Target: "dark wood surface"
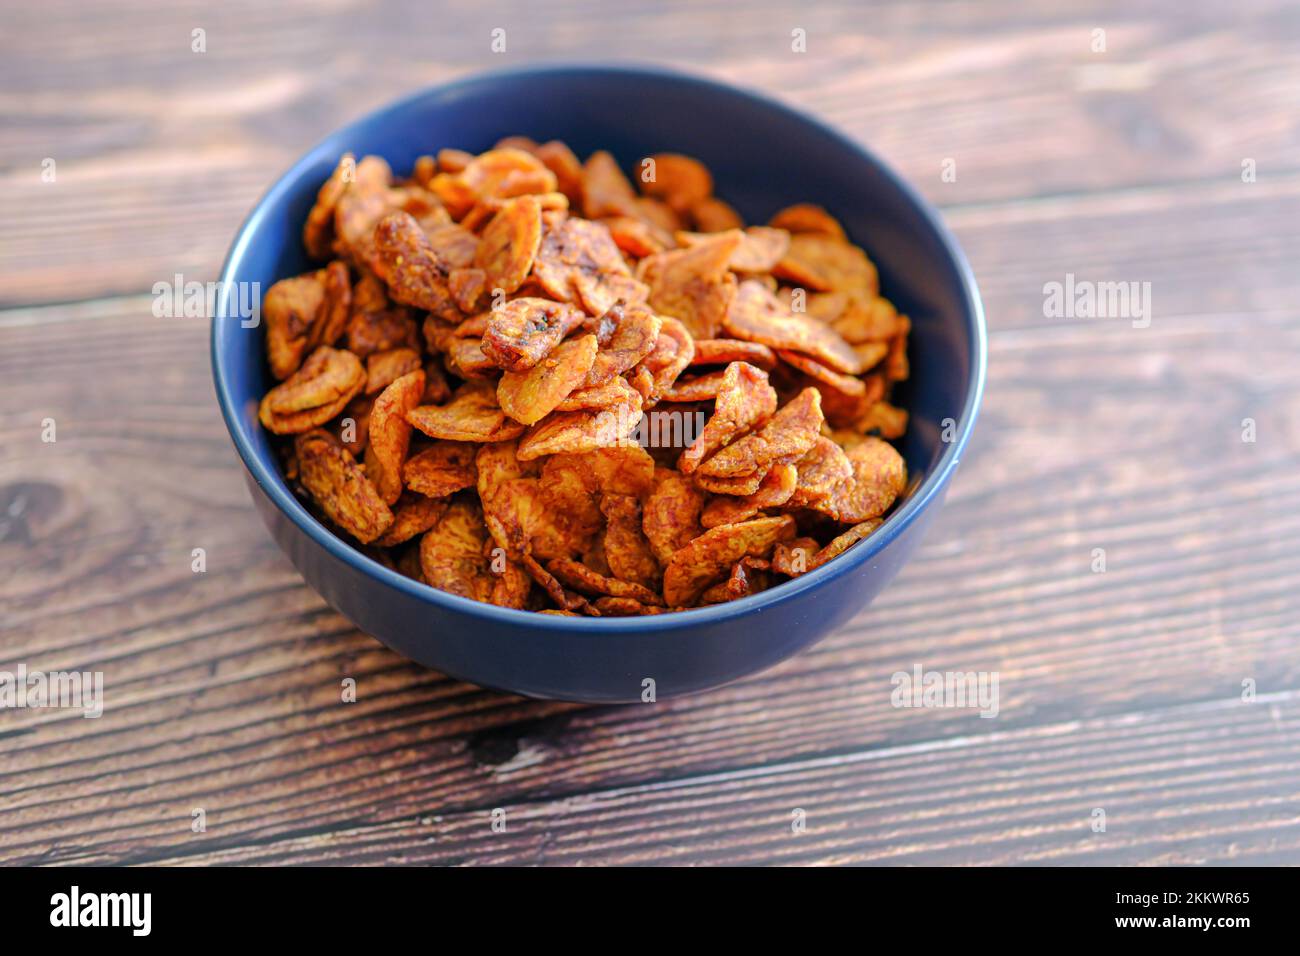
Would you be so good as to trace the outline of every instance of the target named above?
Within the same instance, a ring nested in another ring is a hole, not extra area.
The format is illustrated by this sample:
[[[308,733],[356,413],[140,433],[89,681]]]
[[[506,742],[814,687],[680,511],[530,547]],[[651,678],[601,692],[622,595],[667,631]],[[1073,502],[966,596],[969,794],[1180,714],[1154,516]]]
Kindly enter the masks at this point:
[[[688,4],[92,3],[54,1],[0,12],[0,668],[103,670],[107,709],[98,721],[68,711],[0,710],[0,861],[11,863],[1272,863],[1300,863],[1300,12],[1293,3],[1003,3]],[[481,690],[407,663],[349,625],[306,587],[257,521],[211,391],[205,321],[152,318],[150,287],[175,275],[211,280],[242,215],[294,156],[336,126],[400,94],[468,71],[570,58],[659,61],[764,90],[823,117],[875,148],[942,209],[976,267],[990,323],[989,389],[976,437],[926,543],[890,589],[849,627],[767,673],[698,697],[621,708],[539,703]],[[1001,713],[892,707],[890,675],[920,662],[926,669],[999,672]],[[1043,284],[1065,278],[1152,283],[1153,321],[1044,318]],[[339,703],[339,681],[357,678],[358,702]],[[489,52],[490,30],[507,29],[507,53]],[[808,30],[808,53],[789,52],[793,28]],[[190,52],[193,28],[206,29],[207,53]],[[42,419],[56,419],[57,443],[41,442]],[[194,547],[206,549],[207,572],[190,571]],[[56,182],[41,181],[44,158],[56,160]],[[1093,573],[1094,548],[1106,549],[1107,571]],[[194,809],[206,811],[206,832],[191,832]]]

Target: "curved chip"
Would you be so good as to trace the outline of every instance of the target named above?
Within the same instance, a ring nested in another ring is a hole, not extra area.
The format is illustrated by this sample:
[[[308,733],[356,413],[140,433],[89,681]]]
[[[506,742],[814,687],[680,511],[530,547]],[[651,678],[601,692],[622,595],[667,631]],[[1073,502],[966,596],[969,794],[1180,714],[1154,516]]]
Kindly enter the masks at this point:
[[[456,500],[446,509],[438,520],[423,536],[420,543],[420,563],[426,583],[435,588],[472,600],[487,601],[494,583],[486,564],[484,553],[488,538],[480,509],[475,504]]]
[[[329,520],[364,544],[376,541],[393,523],[393,514],[353,457],[332,434],[319,428],[298,436],[294,444],[298,465],[298,479]]]
[[[717,496],[708,503],[701,516],[701,524],[705,529],[748,520],[767,508],[774,508],[786,503],[797,488],[798,474],[794,464],[776,464],[769,470],[754,493],[745,497]]]
[[[796,523],[792,516],[782,515],[720,526],[706,531],[675,552],[665,568],[663,597],[669,606],[684,606],[694,603],[709,585],[744,557],[766,557],[779,541],[792,539],[796,533]]]
[[[398,211],[383,216],[375,226],[374,239],[379,274],[387,283],[390,297],[397,302],[453,319],[459,314],[448,284],[450,268],[437,254],[421,227],[409,213]]]
[[[841,240],[846,240],[845,232],[839,222],[820,206],[807,203],[801,203],[786,207],[776,213],[769,221],[769,226],[782,229],[792,233],[813,233],[832,237]]]
[[[334,228],[335,210],[339,201],[356,175],[356,162],[352,153],[345,153],[334,170],[318,192],[314,205],[308,213],[303,230],[303,243],[309,255],[317,259],[326,259],[330,255],[334,239]]]
[[[584,383],[597,357],[597,336],[589,334],[563,342],[529,370],[522,372],[505,372],[498,383],[497,396],[501,409],[514,420],[525,425],[533,425],[549,414],[576,388]]]
[[[676,212],[684,214],[711,195],[713,188],[713,179],[707,168],[699,161],[691,157],[675,153],[658,153],[648,158],[653,161],[654,177],[647,180],[643,175],[641,182],[642,192],[647,196],[660,198]]]
[[[608,228],[603,223],[573,218],[569,218],[546,230],[541,240],[533,267],[533,275],[547,295],[566,302],[577,300],[593,315],[601,315],[620,300],[630,304],[644,301],[648,293],[646,287],[634,278]]]
[[[796,462],[797,474],[797,487],[787,503],[790,508],[800,508],[809,506],[827,497],[842,482],[848,479],[853,473],[853,467],[840,445],[830,438],[820,435],[811,449]]]
[[[812,570],[823,565],[832,559],[840,555],[876,530],[882,523],[881,519],[875,518],[857,524],[847,531],[835,538],[813,556],[808,565],[808,570]]]
[[[602,325],[608,322],[614,326],[607,342],[603,341],[585,381],[587,387],[604,384],[632,368],[655,348],[662,326],[662,320],[646,308],[634,305],[624,305],[620,303],[613,306],[600,317]]]
[[[262,308],[266,326],[267,355],[272,375],[279,380],[285,379],[297,371],[307,350],[313,328],[325,304],[325,287],[319,280],[319,272],[313,272],[275,282],[266,293]]]
[[[676,318],[684,324],[694,338],[715,338],[736,292],[736,278],[729,270],[730,259],[743,240],[743,234],[737,231],[708,235],[696,245],[647,257],[638,263],[637,278],[649,286],[649,304],[658,313]]]
[[[728,478],[749,474],[757,470],[766,471],[773,463],[785,458],[796,460],[804,455],[815,443],[824,420],[820,405],[820,394],[814,388],[806,388],[773,415],[771,419],[757,431],[748,434],[719,451],[698,467],[702,475],[713,478]]]
[[[603,595],[632,599],[646,605],[663,605],[663,599],[653,591],[639,584],[599,574],[577,560],[559,558],[548,561],[545,568],[561,582],[577,591],[591,595]]]
[[[526,195],[505,202],[484,231],[475,255],[474,266],[484,272],[484,287],[495,294],[496,289],[508,295],[517,290],[531,270],[540,245],[542,230],[541,204],[536,196]]]
[[[642,528],[654,554],[661,564],[666,564],[674,552],[702,533],[700,517],[705,501],[704,494],[686,478],[674,470],[660,467],[654,470],[653,487],[643,508]]]
[[[366,379],[365,370],[358,358],[350,352],[323,346],[313,352],[298,370],[285,381],[267,392],[259,406],[259,418],[264,427],[277,434],[294,434],[308,431],[333,419],[364,387]]]
[[[660,586],[661,569],[650,544],[644,533],[642,508],[637,496],[630,494],[604,494],[600,507],[608,522],[604,537],[604,558],[613,576],[622,581],[631,582],[653,591]]]
[[[419,406],[410,410],[406,416],[408,423],[430,437],[467,442],[495,442],[508,440],[523,434],[524,426],[509,419],[499,406],[494,385],[488,382],[475,381],[466,383],[456,390],[450,402],[442,406]]]
[[[773,275],[814,291],[841,291],[865,297],[875,296],[880,291],[876,267],[860,248],[845,241],[821,234],[804,233],[790,236],[788,248],[785,254],[771,270]]]
[[[373,353],[367,357],[366,364],[367,379],[364,394],[373,395],[381,392],[399,378],[422,367],[419,353],[414,349],[406,347],[397,348]]]
[[[447,501],[427,497],[421,494],[406,491],[402,495],[391,509],[393,513],[393,522],[385,533],[373,543],[379,547],[389,547],[399,545],[425,532],[439,520],[448,505]]]
[[[661,317],[661,328],[653,349],[637,367],[649,374],[648,386],[651,394],[645,396],[646,404],[651,404],[672,386],[683,370],[689,366],[694,356],[694,340],[688,329],[678,320],[668,317]],[[632,383],[635,387],[638,383],[634,378]]]
[[[556,411],[573,411],[585,409],[597,409],[640,401],[641,395],[622,377],[616,377],[599,386],[589,386],[574,390],[556,407]]]
[[[642,416],[640,401],[592,411],[557,412],[530,428],[520,441],[518,455],[521,460],[528,460],[545,455],[582,452],[626,444]]]
[[[635,215],[636,193],[612,155],[605,151],[597,151],[590,156],[582,168],[582,203],[584,215],[589,219],[597,219],[609,216]]]
[[[742,283],[723,319],[723,326],[732,335],[738,338],[763,344],[778,350],[782,349],[809,355],[837,371],[855,375],[864,371],[860,358],[850,345],[830,327],[803,314],[792,313],[761,283],[750,280]]]
[[[429,498],[446,498],[458,491],[473,486],[476,482],[475,457],[480,446],[467,442],[440,440],[410,457],[402,467],[402,479],[407,488]]]
[[[409,449],[411,426],[405,416],[416,407],[424,392],[424,374],[421,368],[397,379],[377,397],[370,411],[368,429],[369,441],[365,457],[365,471],[386,503],[391,505],[396,502],[402,491],[402,467]]]
[[[743,220],[733,207],[717,197],[708,197],[693,206],[689,212],[690,218],[698,232],[710,233],[743,228],[744,224]]]
[[[582,311],[564,303],[533,297],[520,297],[507,302],[500,308],[491,312],[482,339],[482,352],[495,364],[506,371],[523,372],[531,368],[544,357],[570,332],[587,318]]]
[[[692,474],[704,459],[755,427],[767,421],[776,412],[777,396],[764,371],[744,362],[731,362],[723,372],[716,398],[715,408],[700,434],[682,453],[678,461],[678,468],[684,474]],[[739,467],[729,472],[718,470],[724,462],[707,473],[713,477],[743,474],[765,465],[756,458],[749,467]],[[781,455],[795,454],[791,451],[774,452],[766,461]]]
[[[905,462],[895,448],[886,441],[869,435],[861,442],[848,450],[847,457],[853,469],[852,476],[839,483],[828,496],[811,504],[812,508],[828,515],[840,523],[855,525],[883,515],[903,491],[907,482],[907,470]]]
[[[728,262],[728,268],[734,271],[748,273],[768,273],[785,257],[790,245],[790,234],[783,230],[760,226],[756,226],[737,231],[741,237]],[[679,231],[674,235],[680,245],[688,247],[699,245],[714,238],[719,233],[696,233]]]
[[[737,339],[700,339],[695,341],[695,352],[691,365],[728,364],[732,362],[741,361],[768,371],[772,370],[777,364],[776,353],[766,345]]]

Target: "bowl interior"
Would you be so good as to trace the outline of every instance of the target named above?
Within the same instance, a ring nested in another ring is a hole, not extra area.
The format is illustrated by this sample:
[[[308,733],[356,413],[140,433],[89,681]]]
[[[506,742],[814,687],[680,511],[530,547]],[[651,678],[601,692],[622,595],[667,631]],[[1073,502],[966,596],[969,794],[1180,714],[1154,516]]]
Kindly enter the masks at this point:
[[[344,152],[385,156],[399,176],[408,174],[418,156],[449,146],[479,152],[509,134],[566,141],[582,159],[599,148],[612,152],[630,175],[641,157],[670,150],[698,157],[714,172],[716,194],[734,205],[748,223],[763,223],[782,206],[807,201],[827,207],[879,267],[882,290],[914,322],[910,345],[911,377],[895,397],[910,413],[910,425],[900,447],[914,480],[913,498],[896,509],[891,523],[920,507],[955,461],[975,418],[983,376],[983,324],[973,280],[956,244],[914,193],[860,147],[819,123],[777,103],[702,79],[651,70],[594,67],[526,70],[475,77],[412,96],[336,132],[312,149],[269,191],[246,222],[226,263],[213,337],[217,383],[237,445],[267,466],[253,475],[288,495],[268,437],[257,422],[257,401],[273,383],[264,359],[263,329],[241,327],[232,290],[242,283],[259,283],[261,296],[275,281],[316,267],[301,249],[301,226],[318,190]]]

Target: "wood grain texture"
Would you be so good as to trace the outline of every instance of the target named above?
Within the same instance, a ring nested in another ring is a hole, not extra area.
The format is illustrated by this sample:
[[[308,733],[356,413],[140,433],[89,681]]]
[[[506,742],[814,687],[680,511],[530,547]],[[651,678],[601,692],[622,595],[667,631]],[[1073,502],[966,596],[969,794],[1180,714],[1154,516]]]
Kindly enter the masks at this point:
[[[760,3],[754,16],[736,17],[730,5],[596,7],[581,1],[541,16],[531,8],[374,4],[85,7],[6,8],[0,42],[7,136],[0,140],[0,198],[17,228],[0,231],[0,394],[0,668],[104,670],[108,704],[98,721],[65,712],[0,710],[0,862],[11,863],[1293,863],[1299,861],[1300,532],[1300,167],[1295,167],[1298,22],[1291,6],[1259,2],[1166,16],[1171,7],[942,4],[940,17],[903,3],[805,8]],[[494,65],[485,36],[504,24],[517,59],[654,58],[776,91],[869,141],[943,207],[980,276],[990,323],[989,389],[978,432],[927,542],[891,588],[849,627],[772,671],[706,695],[642,706],[596,708],[526,701],[467,686],[405,662],[350,626],[307,588],[258,523],[212,394],[204,322],[151,317],[148,286],[177,272],[210,277],[238,220],[283,165],[340,121],[428,81]],[[891,674],[920,664],[928,669],[999,672],[1001,713],[892,707]],[[1065,278],[1152,283],[1153,322],[1044,317],[1042,285]],[[807,58],[789,55],[789,23],[809,29]],[[207,24],[209,53],[189,54],[189,29]],[[1107,57],[1087,51],[1092,27],[1107,28]],[[59,155],[57,183],[39,182],[44,155]],[[940,182],[939,163],[957,156],[958,182]],[[358,680],[357,703],[340,702],[342,678]],[[1257,159],[1258,182],[1241,182],[1241,158]],[[42,419],[56,419],[58,442],[41,442]],[[190,571],[194,547],[206,549],[207,572]],[[807,811],[807,832],[791,833],[793,809]],[[1106,810],[1107,832],[1091,831],[1093,809]],[[1092,572],[1093,549],[1106,549],[1106,573]],[[193,809],[205,809],[207,831],[191,832]],[[495,808],[506,811],[506,833],[489,826]]]

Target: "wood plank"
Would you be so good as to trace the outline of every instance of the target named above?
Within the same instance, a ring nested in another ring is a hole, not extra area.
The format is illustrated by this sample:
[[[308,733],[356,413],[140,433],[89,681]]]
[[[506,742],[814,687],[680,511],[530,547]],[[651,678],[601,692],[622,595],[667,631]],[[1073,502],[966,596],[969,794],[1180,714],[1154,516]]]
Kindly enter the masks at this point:
[[[1293,42],[1300,14],[1283,0],[1236,3],[1230,17],[1103,0],[1036,5],[948,3],[936,17],[902,0],[873,5],[869,18],[854,3],[796,4],[763,0],[739,17],[727,3],[700,3],[666,13],[658,4],[619,5],[573,0],[560,9],[526,6],[494,15],[470,6],[433,10],[397,0],[334,3],[114,4],[111,9],[67,0],[33,8],[11,5],[0,14],[0,103],[7,133],[0,147],[0,203],[22,230],[0,230],[0,306],[142,292],[177,272],[202,282],[214,277],[237,226],[260,194],[306,147],[343,122],[409,91],[470,72],[543,60],[653,60],[770,92],[823,117],[878,151],[932,200],[948,208],[1071,193],[1200,181],[1240,185],[1241,162],[1253,158],[1261,184],[1295,173],[1300,133],[1300,53]],[[492,54],[488,34],[498,24],[507,28],[507,53]],[[808,53],[790,53],[790,30],[808,30]],[[207,31],[207,53],[192,53],[189,33],[198,25]],[[1091,52],[1092,30],[1107,29],[1106,53]],[[58,163],[55,183],[40,179],[46,157]],[[956,161],[956,182],[940,178],[947,159]]]
[[[1234,696],[1248,677],[1265,693],[1300,688],[1300,659],[1292,633],[1300,601],[1291,583],[1300,571],[1300,429],[1294,419],[1300,340],[1293,271],[1276,278],[1271,301],[1249,295],[1250,263],[1261,247],[1225,244],[1211,261],[1196,223],[1231,220],[1218,186],[1188,186],[1177,200],[1108,209],[1090,229],[1128,223],[1132,276],[1167,269],[1171,294],[1147,330],[1120,321],[1046,320],[1017,311],[1023,293],[1015,279],[991,284],[991,383],[980,430],[927,544],[883,597],[850,627],[768,673],[709,694],[643,708],[585,708],[520,700],[468,687],[404,662],[349,626],[308,590],[258,525],[211,393],[202,321],[152,319],[145,296],[0,313],[0,667],[105,670],[109,706],[97,722],[64,713],[0,711],[0,860],[105,862],[216,851],[303,835],[403,827],[415,814],[470,814],[491,806],[577,799],[596,788],[641,787],[973,735],[1010,731]],[[933,670],[998,670],[1002,713],[989,722],[968,711],[894,709],[889,676],[918,663]],[[1083,221],[1096,210],[1089,196],[1048,216],[1026,205],[1015,224],[972,210],[960,229],[976,260],[1015,262],[1007,242],[1041,262],[1070,255],[1054,248],[1059,215]],[[1225,283],[1240,308],[1214,312],[1197,293]],[[339,703],[341,677],[358,679],[359,702]],[[58,443],[40,443],[40,420],[57,418]],[[190,833],[192,808],[208,810],[208,833]],[[190,572],[191,548],[207,549],[208,572]],[[1257,418],[1258,442],[1241,442],[1241,418]],[[850,833],[844,854],[858,860],[868,838]],[[1091,573],[1092,548],[1107,548],[1107,573]],[[1294,190],[1261,197],[1260,206],[1293,203]]]
[[[830,755],[817,759],[591,793],[576,798],[510,802],[453,813],[428,812],[376,825],[353,825],[216,852],[181,855],[160,861],[193,864],[324,864],[727,865],[782,864],[1003,865],[1270,864],[1293,862],[1300,851],[1300,696],[1286,692],[1246,703],[1230,699],[1182,708],[961,737],[881,750]],[[793,829],[796,810],[803,810],[804,830]]]

